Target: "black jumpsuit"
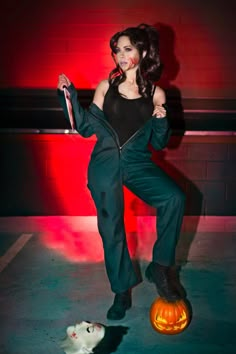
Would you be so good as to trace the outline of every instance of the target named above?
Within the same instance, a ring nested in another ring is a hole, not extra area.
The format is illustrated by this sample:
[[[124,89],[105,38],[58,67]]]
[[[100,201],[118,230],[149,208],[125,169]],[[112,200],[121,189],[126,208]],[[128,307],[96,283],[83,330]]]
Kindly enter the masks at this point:
[[[124,221],[124,206],[123,185],[148,204],[158,209],[157,232],[158,236],[153,248],[153,261],[163,265],[169,266],[175,264],[175,249],[178,241],[184,213],[185,197],[182,191],[166,173],[151,161],[151,152],[147,145],[152,144],[154,149],[160,150],[166,146],[170,135],[170,131],[167,117],[159,118],[152,116],[153,108],[152,97],[129,100],[122,97],[110,87],[105,97],[103,111],[92,102],[88,110],[83,109],[80,105],[77,98],[77,92],[72,84],[67,88],[70,94],[76,125],[76,129],[82,136],[88,137],[96,133],[97,141],[91,156],[88,171],[88,186],[96,206],[99,233],[102,237],[106,269],[113,293],[120,293],[125,291],[137,284],[138,280],[132,264],[127,246]],[[127,122],[127,129],[117,127],[117,133],[114,128],[117,124],[118,113],[121,121],[124,113],[124,127]],[[60,90],[58,90],[59,98],[68,120],[68,115],[63,94]],[[131,110],[131,106],[136,105],[136,109],[133,113],[131,119],[127,116]],[[140,113],[146,105],[147,115]],[[132,119],[138,124],[132,126]],[[125,111],[119,110],[125,106]]]

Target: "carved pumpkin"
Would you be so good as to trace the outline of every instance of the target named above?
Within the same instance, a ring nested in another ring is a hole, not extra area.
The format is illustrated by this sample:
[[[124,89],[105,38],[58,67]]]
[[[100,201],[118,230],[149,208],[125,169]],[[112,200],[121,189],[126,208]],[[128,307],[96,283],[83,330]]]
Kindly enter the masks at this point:
[[[150,321],[153,328],[157,331],[163,334],[167,334],[171,335],[180,333],[187,327],[190,322],[190,313],[187,305],[183,300],[179,300],[175,302],[169,302],[162,298],[157,298],[152,304],[150,310]]]

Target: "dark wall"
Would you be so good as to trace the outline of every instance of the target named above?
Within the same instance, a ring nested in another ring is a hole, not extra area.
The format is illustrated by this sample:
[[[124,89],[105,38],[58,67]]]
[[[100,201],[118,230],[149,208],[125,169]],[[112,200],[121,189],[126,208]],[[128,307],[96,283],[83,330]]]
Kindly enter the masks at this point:
[[[66,129],[70,128],[66,121],[59,103],[55,89],[31,89],[21,88],[17,89],[11,88],[6,89],[0,89],[0,132],[10,129],[34,129],[43,132],[49,129]],[[177,95],[171,89],[166,91],[169,117],[172,129],[181,131],[190,130],[196,131],[200,130],[221,131],[236,131],[236,99],[196,98],[183,98]],[[78,99],[83,107],[87,108],[92,101],[94,90],[84,90],[78,89]]]

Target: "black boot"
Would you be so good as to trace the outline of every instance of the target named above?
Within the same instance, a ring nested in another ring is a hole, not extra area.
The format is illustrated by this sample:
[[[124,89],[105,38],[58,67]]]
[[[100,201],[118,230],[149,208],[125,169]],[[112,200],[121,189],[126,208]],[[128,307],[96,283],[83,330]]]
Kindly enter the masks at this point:
[[[170,302],[174,302],[182,298],[180,293],[179,292],[176,288],[172,279],[170,276],[170,267],[168,266],[164,266],[154,262],[151,262],[147,268],[145,274],[146,277],[150,282],[155,283],[158,292],[160,296]]]
[[[131,293],[129,289],[128,291],[127,291],[123,293],[117,293],[115,296],[113,304],[110,308],[107,313],[107,318],[111,320],[119,320],[123,318],[125,316],[126,310],[130,308],[131,306]]]
[[[179,273],[175,267],[170,267],[168,272],[169,278],[174,287],[178,292],[183,299],[187,297],[187,294],[185,289],[181,283],[179,277]]]

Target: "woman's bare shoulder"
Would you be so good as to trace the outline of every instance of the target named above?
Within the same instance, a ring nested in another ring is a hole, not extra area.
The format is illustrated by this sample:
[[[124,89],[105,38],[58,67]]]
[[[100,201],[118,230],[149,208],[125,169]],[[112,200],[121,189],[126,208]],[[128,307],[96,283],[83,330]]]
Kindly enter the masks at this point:
[[[157,86],[155,86],[153,98],[153,101],[154,105],[161,105],[165,103],[166,101],[166,97],[165,92],[161,87]]]
[[[95,103],[102,111],[103,107],[103,104],[105,95],[109,87],[109,83],[107,79],[101,81],[100,82],[97,87],[95,91],[94,97],[93,99],[93,103]]]
[[[96,89],[96,91],[98,90],[104,92],[104,94],[105,94],[109,87],[109,83],[107,79],[103,79],[105,80],[101,80],[98,85]]]

